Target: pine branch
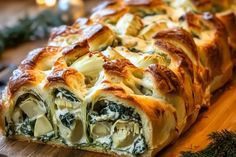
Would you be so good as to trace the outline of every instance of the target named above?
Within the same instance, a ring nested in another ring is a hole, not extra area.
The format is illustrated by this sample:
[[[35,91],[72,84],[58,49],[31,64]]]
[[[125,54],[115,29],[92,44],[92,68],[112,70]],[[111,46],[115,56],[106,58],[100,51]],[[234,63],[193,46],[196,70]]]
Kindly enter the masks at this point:
[[[214,132],[209,135],[209,140],[210,138],[211,142],[205,149],[198,152],[193,152],[189,151],[185,152],[181,152],[181,156],[184,157],[236,157],[236,132],[226,131],[228,130],[224,130],[219,132]]]
[[[2,52],[7,48],[19,45],[19,44],[24,42],[29,41],[40,39],[47,38],[49,34],[52,27],[55,27],[66,23],[63,21],[60,15],[48,10],[45,10],[35,17],[33,18],[28,17],[30,16],[26,16],[18,21],[17,24],[11,27],[7,27],[1,30],[0,31],[0,52]]]

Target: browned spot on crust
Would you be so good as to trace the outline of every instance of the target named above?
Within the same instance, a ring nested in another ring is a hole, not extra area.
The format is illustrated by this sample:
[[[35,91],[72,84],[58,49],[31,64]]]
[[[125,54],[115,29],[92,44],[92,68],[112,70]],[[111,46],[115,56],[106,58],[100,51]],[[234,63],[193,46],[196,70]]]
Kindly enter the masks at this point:
[[[126,13],[127,12],[127,8],[120,6],[122,7],[112,8],[106,8],[93,13],[91,17],[94,21],[102,21],[106,22],[104,21],[108,20],[111,22],[115,22],[114,23],[118,21],[120,17]]]
[[[198,55],[197,48],[194,41],[192,37],[188,32],[181,28],[173,28],[171,29],[164,30],[162,31],[157,33],[154,37],[154,39],[164,39],[171,40],[177,42],[178,42],[184,45],[184,46],[189,48],[193,54],[193,55],[195,58],[196,61],[198,59]]]
[[[88,48],[86,49],[90,48],[88,47],[88,43],[85,41],[83,41],[75,45],[65,47],[64,49],[63,47],[62,54],[65,55],[69,55],[73,53],[78,49]]]
[[[93,10],[93,14],[89,17],[93,20],[91,21],[98,21],[104,23],[102,22],[116,23],[122,15],[123,15],[127,12],[128,8],[126,7],[125,6],[123,2],[118,0],[112,0],[110,1],[106,1],[102,3],[94,9]]]
[[[23,71],[19,69],[18,69],[13,72],[13,76],[11,76],[9,80],[8,87],[10,91],[11,94],[13,94],[21,87],[27,84],[37,84],[41,82],[44,78],[44,74],[38,71],[28,70]]]
[[[211,76],[216,76],[222,73],[222,69],[221,68],[223,61],[223,57],[221,52],[219,51],[221,51],[217,45],[216,44],[218,43],[215,43],[215,45],[206,45],[206,47],[204,47],[204,50],[207,56],[207,61],[209,69],[211,69]]]
[[[187,22],[188,26],[190,29],[194,29],[200,32],[200,31],[204,31],[205,29],[217,31],[215,32],[225,37],[227,35],[226,30],[224,26],[220,20],[213,14],[208,12],[206,12],[202,14],[198,14],[191,12],[187,12],[184,17]]]
[[[199,16],[198,16],[195,14],[191,12],[186,13],[183,17],[184,17],[184,20],[186,20],[188,24],[188,26],[197,30],[200,30],[201,28],[201,26],[199,20]]]
[[[207,41],[203,44],[198,44],[199,48],[202,52],[199,53],[202,54],[205,59],[205,63],[203,64],[209,68],[210,72],[211,79],[216,76],[222,73],[222,68],[221,68],[223,63],[224,53],[228,53],[226,49],[227,49],[228,45],[226,45],[227,43],[227,33],[226,29],[223,24],[214,14],[206,12],[201,15],[190,12],[185,15],[189,29],[193,31],[197,29],[198,33],[211,30],[213,34],[213,36]],[[226,51],[224,52],[221,51]]]
[[[227,34],[226,30],[223,24],[214,14],[207,12],[202,15],[202,19],[210,23],[211,23],[211,29],[215,29],[214,28],[222,35],[226,36]]]
[[[109,32],[111,36],[114,33],[106,26],[98,23],[96,24],[95,24],[85,28],[83,31],[83,37],[89,42],[97,38],[97,37],[105,32]]]
[[[179,66],[181,66],[185,68],[185,70],[187,70],[191,76],[192,79],[194,77],[193,66],[193,65],[191,61],[187,55],[185,54],[183,50],[170,43],[167,41],[162,40],[160,39],[156,39],[155,44],[161,49],[170,55],[175,62],[178,62]]]
[[[231,11],[228,11],[221,13],[216,16],[221,20],[221,21],[224,25],[225,26],[229,36],[229,44],[232,50],[231,52],[231,56],[234,60],[234,63],[236,63],[235,58],[236,60],[236,28],[235,30],[236,26],[236,15]]]
[[[191,0],[193,4],[197,7],[203,7],[207,5],[211,4],[211,0]]]
[[[85,41],[78,43],[75,45],[68,46],[64,48],[63,47],[62,53],[66,62],[68,65],[72,64],[75,60],[89,52],[89,46],[87,41],[85,39]]]
[[[50,74],[49,75],[47,78],[47,81],[48,79],[49,83],[56,82],[61,82],[67,84],[66,79],[68,77],[71,75],[76,75],[74,74],[78,73],[75,69],[69,68],[65,68],[67,69],[56,69]]]
[[[89,52],[88,56],[89,54],[89,58],[90,57],[97,55],[95,56],[100,57],[103,59],[104,62],[110,61],[108,60],[110,59],[105,56],[99,51],[94,51],[96,52]]]
[[[161,90],[161,92],[167,93],[180,92],[181,86],[177,76],[169,69],[167,67],[160,65],[157,64],[153,64],[148,67],[148,71],[152,74],[154,79],[155,79],[155,83],[157,87],[157,88]]]
[[[115,86],[107,86],[109,87],[105,87],[104,90],[111,91],[118,91],[125,92],[125,90],[123,88]],[[104,83],[104,82],[103,81],[103,83]]]
[[[125,59],[118,59],[114,61],[109,61],[105,62],[105,64],[103,66],[104,70],[109,73],[115,74],[119,76],[124,76],[126,72],[126,69],[124,68],[128,67],[126,66],[133,67],[135,66],[127,60]]]
[[[52,40],[58,36],[67,36],[69,34],[81,34],[82,29],[79,29],[75,27],[71,26],[67,26],[63,25],[64,26],[57,27],[53,29],[49,39],[49,41]]]
[[[50,58],[49,59],[57,54],[61,52],[61,49],[57,47],[48,46],[48,47],[43,48],[39,48],[32,51],[27,55],[26,59],[23,60],[20,65],[19,68],[25,70],[33,70],[37,65],[38,64],[39,64],[44,61],[45,61],[46,58]]]
[[[157,118],[159,118],[163,116],[165,112],[166,111],[162,108],[156,108],[155,107],[154,112]]]

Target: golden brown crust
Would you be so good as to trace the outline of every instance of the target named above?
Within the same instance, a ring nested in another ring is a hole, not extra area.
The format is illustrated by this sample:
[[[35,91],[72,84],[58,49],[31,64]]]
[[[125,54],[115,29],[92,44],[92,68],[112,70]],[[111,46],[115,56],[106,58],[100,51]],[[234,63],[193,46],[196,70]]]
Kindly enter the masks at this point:
[[[22,87],[24,86],[31,85],[35,86],[41,82],[45,77],[45,74],[39,71],[29,70],[25,70],[23,71],[19,69],[18,69],[13,72],[13,76],[9,79],[8,87],[11,94],[13,94]]]
[[[191,36],[188,32],[181,28],[174,28],[170,29],[167,29],[157,33],[154,37],[154,39],[159,39],[173,41],[181,44],[188,48],[192,54],[188,55],[190,58],[193,57],[194,57],[193,60],[198,60],[198,55],[197,48],[194,41]]]
[[[210,0],[191,0],[191,1],[196,8],[198,10],[202,11],[206,11],[210,9],[211,9],[212,5],[212,1]]]
[[[169,93],[179,93],[181,88],[181,85],[178,79],[178,78],[171,70],[164,66],[156,64],[153,64],[148,67],[148,71],[152,74],[155,79],[155,86],[162,92],[166,94]]]
[[[98,21],[112,23],[116,23],[119,19],[122,16],[128,11],[126,7],[121,3],[120,3],[117,1],[107,1],[103,3],[99,5],[99,6],[94,9],[94,13],[91,15],[91,19],[94,21]]]
[[[183,50],[170,43],[170,42],[159,39],[156,39],[155,41],[155,45],[159,47],[162,50],[167,53],[172,57],[172,61],[177,62],[179,66],[180,67],[182,67],[186,69],[189,73],[192,79],[194,76],[193,65],[191,61],[187,55],[185,54]]]
[[[23,60],[20,65],[19,68],[23,70],[47,70],[51,69],[54,63],[55,57],[57,55],[59,56],[61,53],[61,49],[62,48],[49,46],[44,48],[39,48],[32,51],[27,55],[26,59]]]
[[[110,30],[107,26],[97,23],[92,25],[88,27],[86,27],[83,31],[83,37],[89,41],[87,42],[89,42],[94,39],[101,34],[103,34],[105,32],[110,31]]]
[[[125,59],[118,59],[114,61],[109,61],[105,62],[105,64],[103,66],[104,70],[109,73],[114,74],[118,76],[124,76],[128,75],[125,73],[127,72],[126,67],[134,67],[134,65],[127,60]]]
[[[65,60],[68,65],[72,64],[75,60],[89,52],[89,46],[87,42],[88,41],[82,41],[82,42],[75,45],[70,46],[63,48],[62,53],[63,56]]]
[[[221,75],[232,68],[232,63],[230,58],[230,54],[229,47],[227,41],[227,33],[225,28],[221,21],[217,18],[216,18],[214,14],[208,13],[200,14],[196,14],[191,12],[187,12],[184,19],[187,23],[187,29],[191,32],[192,32],[195,37],[195,40],[198,47],[200,59],[202,63],[205,67],[209,69],[209,75],[211,82],[216,78],[214,77]],[[222,84],[220,82],[225,82],[223,79],[218,81],[216,84]],[[215,87],[212,88],[215,89]]]
[[[231,51],[231,56],[233,60],[234,64],[236,64],[236,28],[235,30],[236,26],[236,17],[234,13],[232,11],[228,10],[227,11],[217,14],[217,16],[221,21],[224,25],[226,29],[229,36],[228,39],[229,45],[230,45],[232,50]]]
[[[69,34],[80,34],[82,30],[75,27],[62,25],[63,26],[57,27],[53,29],[51,34],[49,40],[50,41],[57,37],[58,36],[67,36]]]

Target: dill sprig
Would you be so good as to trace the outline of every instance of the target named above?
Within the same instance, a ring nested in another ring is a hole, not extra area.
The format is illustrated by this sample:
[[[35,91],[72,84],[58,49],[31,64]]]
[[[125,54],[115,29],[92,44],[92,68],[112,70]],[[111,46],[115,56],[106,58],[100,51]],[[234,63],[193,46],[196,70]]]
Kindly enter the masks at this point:
[[[196,152],[186,151],[188,152],[181,152],[181,156],[184,157],[236,157],[236,132],[229,131],[225,130],[217,132],[214,132],[209,135],[209,139],[211,140],[210,144],[204,149],[200,151]]]
[[[65,24],[65,22],[60,15],[49,10],[44,10],[35,17],[29,17],[28,15],[20,19],[19,19],[15,25],[10,27],[6,27],[1,30],[0,31],[0,52],[2,52],[7,48],[13,47],[27,41],[32,41],[34,40],[47,38],[50,33],[51,28],[54,27],[64,24]]]

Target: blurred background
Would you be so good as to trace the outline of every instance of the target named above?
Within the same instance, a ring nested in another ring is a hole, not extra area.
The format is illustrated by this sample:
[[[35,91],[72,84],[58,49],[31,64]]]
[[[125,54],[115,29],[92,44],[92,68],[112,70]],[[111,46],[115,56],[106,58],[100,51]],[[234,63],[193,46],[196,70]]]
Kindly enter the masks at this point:
[[[61,25],[66,24],[70,24],[74,21],[79,17],[84,16],[89,16],[91,13],[93,8],[104,0],[0,0],[0,90],[3,89],[12,73],[12,72],[17,66],[26,56],[28,52],[35,48],[42,47],[46,44],[48,36],[51,28]]]

